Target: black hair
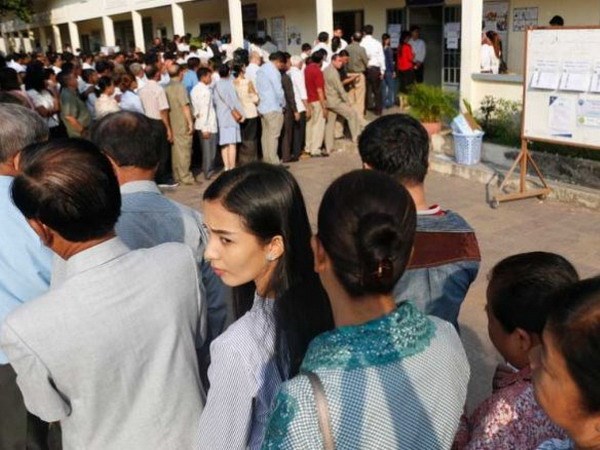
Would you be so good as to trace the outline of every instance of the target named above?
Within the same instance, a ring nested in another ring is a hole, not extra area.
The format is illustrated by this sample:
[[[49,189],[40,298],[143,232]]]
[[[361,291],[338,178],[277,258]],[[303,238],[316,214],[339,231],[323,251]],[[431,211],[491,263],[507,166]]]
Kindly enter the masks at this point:
[[[230,74],[230,68],[228,64],[223,64],[219,67],[218,72],[218,73],[221,78],[225,78],[229,76]]]
[[[363,30],[364,34],[368,35],[372,35],[374,31],[374,29],[372,25],[365,25],[363,28]]]
[[[212,74],[212,72],[209,68],[205,67],[200,67],[198,70],[197,77],[198,75],[198,80],[201,80],[204,76]]]
[[[409,32],[411,33],[415,31],[419,31],[421,30],[420,26],[416,25],[414,25],[409,28]]]
[[[390,39],[390,35],[387,33],[383,33],[382,36],[382,44],[386,39]]]
[[[403,44],[405,40],[411,36],[411,33],[407,31],[402,31],[400,37],[400,44]]]
[[[7,67],[3,67],[5,68],[0,68],[0,90],[8,91],[15,90],[20,90],[20,83],[19,79],[18,74],[13,68]]]
[[[153,125],[151,119],[140,113],[128,111],[121,111],[110,114],[95,122],[91,129],[90,136],[91,141],[115,162],[119,166],[131,166],[146,169],[152,169],[157,167],[160,158],[158,145],[159,139],[155,134],[156,129]]]
[[[28,65],[24,79],[25,90],[29,90],[32,89],[38,92],[44,91],[45,87],[45,82],[46,78],[45,76],[43,63],[40,61],[34,61]]]
[[[96,62],[95,67],[96,71],[100,74],[104,73],[104,72],[112,70],[113,66],[112,62],[105,60],[100,60]]]
[[[303,43],[301,47],[301,51],[304,52],[310,50],[311,50],[312,46],[308,43]]]
[[[551,305],[548,298],[555,291],[567,285],[577,282],[579,278],[575,268],[563,257],[556,254],[544,252],[531,252],[511,256],[504,259],[495,265],[489,276],[489,284],[487,289],[488,307],[507,333],[511,333],[517,328],[541,335]]]
[[[340,50],[338,53],[339,56],[342,57],[349,57],[349,54],[347,50]]]
[[[197,57],[191,57],[187,59],[187,65],[188,69],[193,70],[197,69],[200,65],[200,59]]]
[[[564,26],[564,21],[563,17],[559,15],[556,15],[552,17],[553,18],[549,21],[549,25],[554,26]]]
[[[280,51],[278,51],[271,53],[269,56],[269,60],[272,61],[276,61],[284,63],[286,62],[286,58],[284,53]]]
[[[319,33],[317,38],[319,42],[323,42],[324,43],[328,41],[329,39],[329,35],[328,33],[323,31]]]
[[[360,43],[362,40],[363,36],[361,32],[357,31],[352,34],[352,40],[355,42]]]
[[[404,272],[410,258],[416,230],[416,208],[411,196],[405,188],[383,173],[367,170],[355,170],[335,180],[325,193],[319,209],[318,218],[318,237],[332,262],[333,269],[339,281],[350,296],[358,297],[370,294],[389,294]]]
[[[311,54],[310,58],[312,62],[318,64],[322,62],[323,60],[323,54],[318,51]]]
[[[322,55],[322,59],[326,59],[328,55],[328,51],[323,48],[321,48],[316,51],[313,53],[318,53]]]
[[[92,142],[81,139],[70,138],[53,140],[43,144],[33,144],[23,149],[20,155],[20,164],[21,174],[15,178],[12,187],[12,197],[15,204],[27,219],[36,219],[54,230],[62,237],[73,242],[83,242],[107,236],[114,228],[120,213],[121,199],[118,182],[109,161]]]
[[[89,83],[90,80],[92,75],[97,72],[93,69],[84,69],[82,72],[82,79],[87,83]]]
[[[294,177],[286,169],[257,161],[223,173],[204,191],[204,200],[218,200],[230,212],[240,216],[246,229],[260,241],[266,243],[276,236],[282,236],[285,248],[284,254],[278,261],[266,291],[275,294],[276,359],[280,372],[285,380],[296,375],[309,343],[315,336],[333,327],[332,313],[327,297],[313,268],[314,261],[310,244],[311,230],[302,193]],[[245,285],[233,288],[235,317],[240,317],[251,308],[255,288],[254,283],[250,282]]]
[[[391,114],[377,119],[369,124],[364,130],[359,139],[359,152],[363,162],[367,164],[372,168],[386,173],[402,183],[423,183],[428,169],[429,139],[427,132],[421,123],[411,116],[403,114]]]
[[[61,72],[65,72],[65,74],[73,73],[75,69],[76,65],[71,61],[64,63],[61,68]]]
[[[102,76],[98,81],[98,82],[95,89],[98,96],[104,93],[108,87],[114,85],[113,79],[107,76]]]
[[[153,80],[159,71],[158,67],[154,64],[146,66],[145,71],[146,76],[149,80]]]
[[[334,36],[331,41],[331,48],[334,53],[341,47],[341,40],[339,37],[335,36]]]
[[[565,361],[569,372],[580,392],[584,410],[592,414],[596,414],[600,412],[600,357],[600,276],[580,281],[569,286],[556,293],[552,300],[553,306],[548,316],[547,323],[545,330],[550,333]]]

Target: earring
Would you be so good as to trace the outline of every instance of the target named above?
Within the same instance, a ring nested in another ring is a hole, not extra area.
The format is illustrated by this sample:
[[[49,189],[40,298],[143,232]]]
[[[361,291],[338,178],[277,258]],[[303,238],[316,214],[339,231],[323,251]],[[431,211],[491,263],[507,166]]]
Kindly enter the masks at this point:
[[[266,260],[269,262],[272,262],[276,260],[276,257],[271,254],[269,254],[266,256]]]

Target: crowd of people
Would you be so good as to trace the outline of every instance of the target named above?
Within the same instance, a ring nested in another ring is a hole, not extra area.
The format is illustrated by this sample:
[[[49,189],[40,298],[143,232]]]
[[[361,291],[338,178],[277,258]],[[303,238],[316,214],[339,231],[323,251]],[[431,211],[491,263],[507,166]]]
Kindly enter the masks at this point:
[[[330,39],[328,32],[320,32],[314,45],[304,44],[298,56],[279,51],[270,38],[244,42],[244,48],[235,49],[226,36],[222,41],[205,36],[203,47],[191,45],[189,37],[175,36],[172,41],[164,42],[157,38],[147,53],[86,54],[39,52],[28,55],[15,53],[0,61],[0,91],[36,111],[48,122],[53,137],[86,137],[93,123],[108,114],[122,110],[142,113],[152,119],[164,145],[158,177],[160,185],[193,184],[199,182],[196,169],[201,166],[205,179],[210,179],[221,163],[225,170],[259,159],[275,164],[294,162],[301,158],[327,156],[336,149],[336,138],[344,137],[345,130],[355,143],[365,123],[365,113],[368,108],[379,116],[383,109],[395,106],[398,90],[405,92],[416,81],[422,81],[425,46],[417,28],[402,34],[403,46],[395,55],[389,35],[384,34],[381,42],[373,37],[373,27],[369,25],[352,35],[350,44],[343,39],[343,30],[337,27]],[[197,162],[193,162],[193,153],[200,155]]]
[[[3,90],[0,108],[0,448],[129,449],[497,449],[591,449],[600,446],[600,278],[581,280],[572,264],[560,255],[542,252],[515,254],[498,262],[489,274],[486,309],[490,339],[505,361],[494,374],[492,395],[467,416],[465,406],[471,369],[460,338],[459,310],[480,268],[481,255],[475,231],[461,215],[429,201],[425,188],[429,155],[429,136],[421,124],[406,114],[388,114],[366,124],[344,87],[344,64],[352,83],[377,78],[367,55],[366,71],[352,72],[352,54],[363,54],[377,43],[368,28],[344,50],[327,56],[328,36],[321,34],[317,46],[294,58],[274,50],[263,64],[257,51],[244,64],[241,52],[231,51],[232,62],[214,69],[189,57],[186,70],[175,60],[127,63],[123,55],[97,60],[91,70],[85,57],[63,62],[58,81],[39,59],[27,63],[25,83],[41,73],[40,99],[18,88]],[[294,176],[279,163],[296,152],[278,154],[280,129],[295,150],[298,111],[285,107],[296,102],[294,87],[303,71],[306,93],[307,145],[316,155],[318,136],[336,131],[328,118],[345,117],[364,166],[334,180],[322,197],[315,234],[311,229],[302,192]],[[204,191],[199,212],[167,198],[156,184],[165,173],[165,142],[172,142],[172,174],[179,183],[195,183],[189,168],[194,129],[201,133],[204,175],[211,178],[217,141],[225,168]],[[78,85],[80,72],[89,96],[84,100]],[[61,86],[60,97],[47,88],[57,81]],[[232,323],[226,327],[229,301],[233,307]],[[380,82],[386,78],[383,64],[376,70]],[[253,135],[254,146],[243,141]]]

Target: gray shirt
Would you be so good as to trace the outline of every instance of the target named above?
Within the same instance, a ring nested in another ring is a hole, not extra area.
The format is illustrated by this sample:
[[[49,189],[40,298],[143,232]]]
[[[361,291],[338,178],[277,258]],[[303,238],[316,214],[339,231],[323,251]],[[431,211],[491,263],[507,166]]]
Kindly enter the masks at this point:
[[[0,343],[17,375],[17,381],[29,411],[47,422],[61,421],[64,449],[192,449],[194,432],[203,408],[204,400],[197,365],[195,346],[202,343],[205,321],[195,261],[190,248],[178,243],[165,244],[151,249],[130,251],[119,238],[113,238],[77,254],[66,260],[64,281],[44,295],[15,310],[7,317],[0,336]]]

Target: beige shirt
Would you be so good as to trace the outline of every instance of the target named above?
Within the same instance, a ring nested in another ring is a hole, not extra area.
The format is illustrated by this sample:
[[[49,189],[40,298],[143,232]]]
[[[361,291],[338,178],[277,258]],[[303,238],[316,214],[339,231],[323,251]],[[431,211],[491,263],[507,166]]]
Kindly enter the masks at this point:
[[[138,94],[142,103],[146,116],[152,119],[159,120],[161,119],[160,112],[169,109],[169,104],[164,90],[155,80],[149,80],[143,87],[138,90]]]
[[[327,106],[332,108],[340,105],[344,103],[349,103],[348,96],[342,84],[338,70],[334,67],[330,65],[323,72],[325,83],[325,90],[327,102]]]
[[[257,108],[256,106],[259,100],[259,98],[253,85],[251,81],[247,79],[238,78],[234,82],[235,89],[239,99],[244,109],[244,114],[246,119],[250,119],[254,118],[258,116]]]

